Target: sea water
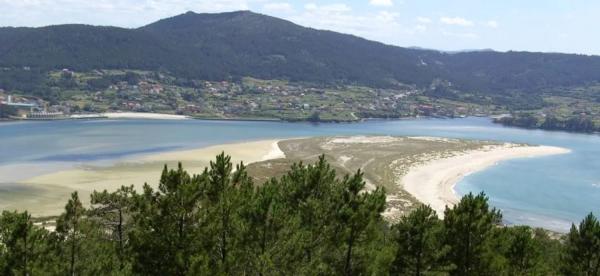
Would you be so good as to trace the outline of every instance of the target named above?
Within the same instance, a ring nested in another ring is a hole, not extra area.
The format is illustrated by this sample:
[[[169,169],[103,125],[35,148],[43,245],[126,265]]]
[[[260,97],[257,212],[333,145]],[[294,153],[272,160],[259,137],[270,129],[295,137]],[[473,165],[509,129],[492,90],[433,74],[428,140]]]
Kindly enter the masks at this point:
[[[510,128],[494,124],[487,118],[464,118],[458,119],[375,120],[358,123],[326,124],[271,122],[183,120],[179,121],[155,120],[114,120],[19,122],[0,123],[0,199],[2,192],[19,188],[18,181],[33,176],[83,164],[108,165],[120,159],[149,153],[192,148],[218,144],[261,139],[336,135],[395,135],[428,136],[491,140],[557,146],[572,149],[570,154],[509,160],[485,170],[465,177],[456,187],[458,194],[485,192],[490,198],[491,204],[503,212],[505,222],[512,224],[525,224],[566,232],[572,222],[578,222],[590,211],[600,214],[600,136],[595,135]]]

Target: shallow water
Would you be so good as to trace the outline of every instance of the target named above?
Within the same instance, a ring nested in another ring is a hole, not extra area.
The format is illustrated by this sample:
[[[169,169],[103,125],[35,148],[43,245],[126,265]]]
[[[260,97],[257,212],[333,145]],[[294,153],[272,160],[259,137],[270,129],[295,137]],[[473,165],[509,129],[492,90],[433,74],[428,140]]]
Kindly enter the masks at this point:
[[[19,186],[14,183],[21,179],[82,164],[111,164],[117,160],[143,154],[234,142],[260,139],[336,135],[401,135],[430,136],[492,140],[558,146],[572,149],[572,154],[506,161],[487,170],[470,175],[457,185],[457,192],[461,194],[484,191],[490,196],[492,204],[503,211],[506,222],[545,227],[566,232],[572,221],[580,221],[590,210],[600,214],[600,136],[593,135],[508,128],[493,124],[487,118],[466,118],[461,119],[428,119],[389,121],[372,121],[348,124],[320,124],[300,123],[186,120],[182,121],[130,120],[64,121],[38,122],[13,122],[0,124],[0,194]]]

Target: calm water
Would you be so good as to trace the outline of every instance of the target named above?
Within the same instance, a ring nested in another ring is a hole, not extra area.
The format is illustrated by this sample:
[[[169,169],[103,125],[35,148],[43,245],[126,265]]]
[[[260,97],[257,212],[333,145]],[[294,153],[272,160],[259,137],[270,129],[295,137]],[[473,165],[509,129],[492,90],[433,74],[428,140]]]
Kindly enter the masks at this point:
[[[351,124],[322,124],[263,122],[207,121],[190,120],[180,121],[120,120],[85,121],[21,122],[0,124],[0,193],[8,189],[17,189],[16,181],[31,176],[84,163],[109,164],[120,158],[141,154],[178,149],[192,148],[229,142],[275,138],[310,136],[371,134],[376,135],[410,135],[481,139],[559,146],[571,149],[571,154],[547,157],[507,161],[489,169],[466,177],[456,188],[460,194],[484,191],[490,196],[492,204],[503,211],[507,223],[526,224],[566,231],[572,221],[580,221],[590,211],[600,214],[600,136],[592,135],[514,129],[495,125],[485,118],[447,119],[431,119],[396,121],[373,121]]]

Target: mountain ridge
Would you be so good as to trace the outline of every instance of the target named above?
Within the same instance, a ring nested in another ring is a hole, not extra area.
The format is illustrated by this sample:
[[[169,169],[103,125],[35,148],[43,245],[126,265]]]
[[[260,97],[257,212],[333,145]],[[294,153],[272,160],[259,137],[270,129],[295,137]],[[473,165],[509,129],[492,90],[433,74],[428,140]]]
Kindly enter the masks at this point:
[[[70,68],[75,70],[116,69],[165,70],[183,78],[216,80],[237,79],[247,76],[265,79],[280,79],[321,83],[353,83],[377,87],[386,87],[405,84],[427,87],[446,80],[459,90],[487,93],[506,93],[512,90],[537,90],[548,87],[582,85],[600,81],[600,57],[587,55],[522,52],[473,51],[448,53],[443,51],[400,47],[341,33],[304,27],[289,21],[248,11],[236,11],[224,13],[198,13],[190,12],[157,21],[135,29],[77,24],[59,25],[35,28],[0,28],[0,67],[29,67],[47,70]]]

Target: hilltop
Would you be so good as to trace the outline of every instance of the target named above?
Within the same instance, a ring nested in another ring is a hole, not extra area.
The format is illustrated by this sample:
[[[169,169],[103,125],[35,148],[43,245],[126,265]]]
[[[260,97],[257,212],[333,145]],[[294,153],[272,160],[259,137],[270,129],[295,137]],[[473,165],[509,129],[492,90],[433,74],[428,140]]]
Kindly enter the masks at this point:
[[[286,20],[246,11],[212,14],[198,14],[191,12],[158,21],[136,29],[79,25],[63,25],[38,28],[0,28],[0,66],[41,68],[46,70],[68,68],[76,70],[115,69],[167,70],[179,76],[211,80],[219,80],[249,76],[264,79],[280,79],[332,83],[356,83],[372,86],[389,86],[399,83],[427,86],[437,79],[446,80],[465,90],[504,91],[511,89],[531,89],[552,86],[580,85],[600,80],[600,57],[580,55],[482,51],[452,53],[392,46],[345,34],[302,27]]]

